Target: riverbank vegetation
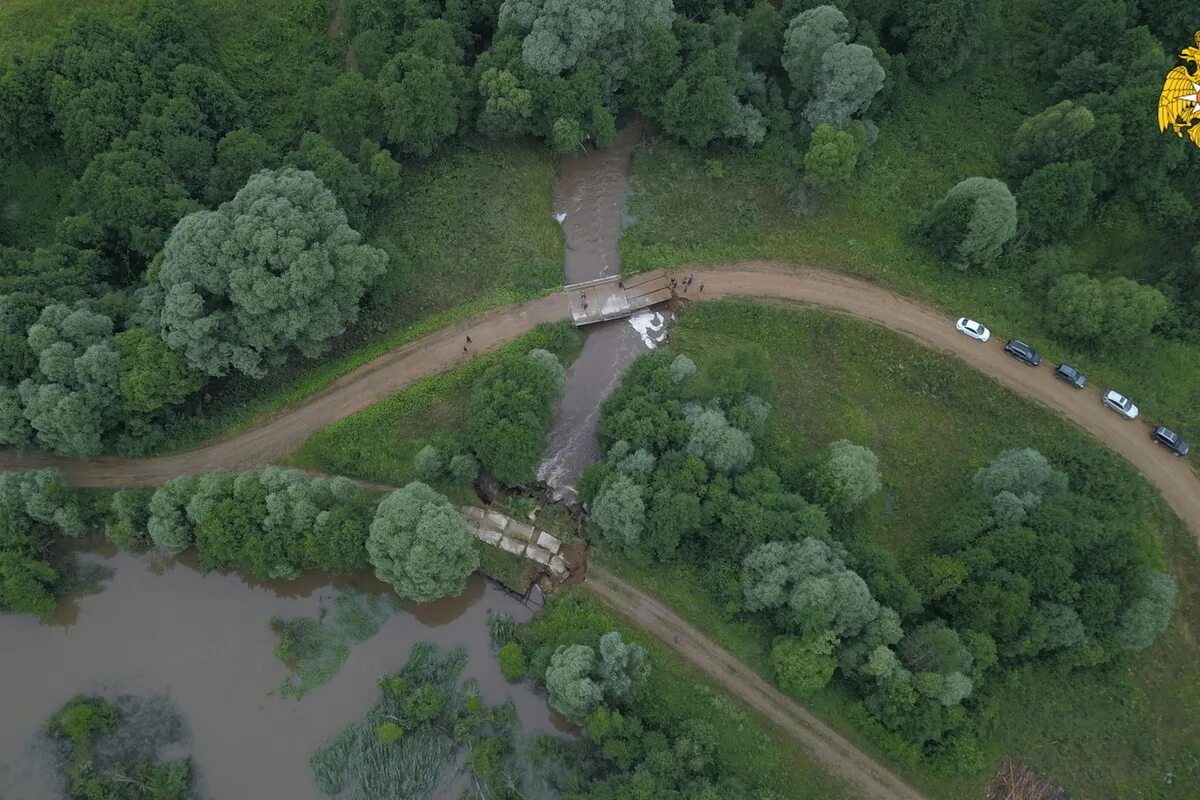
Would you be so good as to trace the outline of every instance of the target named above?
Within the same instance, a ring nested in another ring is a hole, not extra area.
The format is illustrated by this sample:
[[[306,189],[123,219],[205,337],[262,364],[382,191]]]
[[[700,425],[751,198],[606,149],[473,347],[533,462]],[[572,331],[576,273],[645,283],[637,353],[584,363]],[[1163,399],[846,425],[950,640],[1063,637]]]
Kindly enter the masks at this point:
[[[273,654],[295,673],[281,684],[280,693],[284,696],[299,699],[307,692],[325,684],[335,675],[345,661],[353,644],[372,638],[387,619],[402,607],[394,596],[369,594],[354,590],[341,590],[334,596],[332,611],[322,605],[316,617],[299,617],[291,619],[272,618],[269,625],[278,638]]]
[[[592,517],[601,535],[603,557],[870,749],[882,748],[919,782],[947,797],[982,791],[987,768],[1001,751],[1020,757],[1073,791],[1102,792],[1115,783],[1147,796],[1168,796],[1200,779],[1188,756],[1198,698],[1188,679],[1197,654],[1190,637],[1198,561],[1190,536],[1135,473],[1080,432],[968,370],[885,331],[833,315],[735,303],[690,308],[673,329],[673,345],[698,366],[687,390],[672,382],[694,370],[661,354],[638,363],[605,409],[601,428],[609,457],[580,487],[593,495]],[[771,414],[758,438],[737,434],[746,388],[771,401]],[[863,667],[886,693],[875,702],[862,679],[849,678],[863,643],[873,646]],[[709,477],[699,491],[675,498],[665,472]],[[720,438],[709,437],[699,415],[720,408],[727,420]],[[711,454],[740,454],[742,466],[723,481]],[[949,689],[971,691],[958,703],[922,700],[922,693]],[[1146,652],[1145,630],[1162,630],[1172,607],[1171,584],[1179,594],[1173,621]],[[840,586],[837,608],[826,607],[816,586]],[[662,464],[683,457],[695,468],[666,471]],[[891,661],[870,638],[893,638]],[[632,412],[639,407],[658,408],[656,418]],[[699,521],[678,533],[676,521]],[[864,628],[847,636],[851,619]]]
[[[163,758],[160,753],[177,749],[183,738],[182,722],[164,699],[121,696],[114,702],[98,697],[80,695],[72,699],[46,722],[46,732],[60,751],[59,767],[65,780],[67,797],[85,800],[186,800],[192,793],[192,768],[189,758]]]

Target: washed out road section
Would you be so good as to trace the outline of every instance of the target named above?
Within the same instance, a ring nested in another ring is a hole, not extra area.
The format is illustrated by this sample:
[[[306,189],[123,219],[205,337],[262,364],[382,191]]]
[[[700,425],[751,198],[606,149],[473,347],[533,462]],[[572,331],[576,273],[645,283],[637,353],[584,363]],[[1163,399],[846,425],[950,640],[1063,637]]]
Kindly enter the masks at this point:
[[[698,271],[688,300],[697,301],[739,297],[789,301],[823,307],[878,324],[957,358],[1014,391],[1043,404],[1084,429],[1140,470],[1193,532],[1200,538],[1200,480],[1188,465],[1151,440],[1149,427],[1142,420],[1127,421],[1102,405],[1099,389],[1075,390],[1055,378],[1047,365],[1035,369],[1004,355],[1000,338],[981,344],[956,331],[953,318],[883,288],[836,273],[763,262],[746,262]],[[272,415],[244,430],[196,450],[152,459],[102,458],[82,461],[52,456],[0,453],[0,469],[13,470],[55,466],[76,484],[91,486],[153,486],[179,475],[215,469],[256,469],[278,460],[322,427],[363,409],[422,378],[444,371],[463,358],[464,335],[471,334],[473,353],[494,349],[543,323],[567,319],[567,297],[559,294],[501,309],[415,341],[355,370],[304,402]]]

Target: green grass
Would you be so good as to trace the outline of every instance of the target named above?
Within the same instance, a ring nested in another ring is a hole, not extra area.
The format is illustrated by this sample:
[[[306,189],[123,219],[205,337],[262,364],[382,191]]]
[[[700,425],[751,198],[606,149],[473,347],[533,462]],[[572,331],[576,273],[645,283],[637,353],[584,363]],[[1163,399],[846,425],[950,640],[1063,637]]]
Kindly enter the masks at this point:
[[[552,217],[552,184],[555,170],[553,158],[540,143],[469,140],[423,164],[410,166],[400,201],[377,218],[378,243],[390,253],[389,270],[369,305],[366,324],[389,325],[395,320],[427,315],[503,288],[515,296],[532,297],[562,284],[563,238],[559,227]]]
[[[886,489],[862,512],[861,522],[875,539],[904,554],[917,552],[937,520],[954,505],[973,471],[1006,447],[1035,446],[1053,458],[1071,453],[1098,460],[1116,458],[1076,428],[951,359],[930,352],[900,336],[851,319],[823,312],[729,302],[689,308],[672,329],[673,347],[692,356],[703,369],[708,359],[730,348],[755,342],[767,351],[772,367],[773,441],[806,454],[840,437],[871,446],[879,456]],[[1196,679],[1200,563],[1192,536],[1143,481],[1130,471],[1140,488],[1141,525],[1180,584],[1180,600],[1173,627],[1152,650],[1104,670],[1072,675],[1029,673],[999,691],[1002,709],[992,739],[996,751],[1023,758],[1080,797],[1200,797],[1200,683]],[[765,676],[768,632],[752,620],[730,619],[700,591],[684,567],[641,569],[608,552],[600,552],[605,563],[660,598]],[[980,797],[987,775],[954,779],[896,766],[937,797]],[[848,720],[849,699],[831,688],[807,704],[883,760],[887,760]]]
[[[291,465],[392,485],[402,485],[415,479],[412,463],[415,453],[430,442],[458,433],[463,425],[472,385],[503,351],[523,351],[543,347],[556,353],[564,364],[570,364],[582,348],[583,335],[566,322],[540,327],[495,352],[476,358],[453,370],[420,381],[394,395],[313,434],[290,459]]]
[[[787,195],[801,171],[770,140],[755,152],[730,151],[722,155],[722,177],[705,168],[706,157],[663,139],[650,142],[635,154],[631,213],[636,222],[626,230],[621,243],[625,269],[636,272],[658,268],[766,259],[845,272],[916,297],[955,316],[968,315],[987,323],[998,336],[1020,336],[1053,361],[1077,364],[1097,385],[1110,386],[1133,396],[1149,417],[1174,426],[1192,439],[1200,438],[1200,347],[1155,337],[1118,352],[1103,353],[1055,340],[1049,332],[1041,296],[1023,289],[1019,269],[999,267],[985,274],[964,274],[936,262],[911,242],[907,232],[920,215],[958,181],[971,175],[1002,176],[1004,148],[1024,116],[1047,105],[1029,90],[1022,70],[989,64],[973,75],[926,93],[914,88],[904,95],[898,109],[879,117],[881,133],[873,158],[860,170],[852,187],[824,204],[812,219],[798,220],[787,207]],[[1091,221],[1077,244],[1082,266],[1097,275],[1125,274],[1146,279],[1159,273],[1166,248],[1178,248],[1178,241],[1148,236],[1145,224],[1118,207]],[[963,113],[963,96],[987,114]]]

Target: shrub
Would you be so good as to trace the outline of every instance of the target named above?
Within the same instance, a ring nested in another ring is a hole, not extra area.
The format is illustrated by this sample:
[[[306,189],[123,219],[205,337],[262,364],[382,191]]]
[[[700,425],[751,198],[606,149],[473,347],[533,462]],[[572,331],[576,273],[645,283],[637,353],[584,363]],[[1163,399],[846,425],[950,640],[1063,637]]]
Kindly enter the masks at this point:
[[[526,676],[526,661],[524,652],[520,644],[516,642],[509,642],[500,649],[498,656],[499,663],[502,674],[510,681],[520,681]]]
[[[1017,203],[1008,187],[1000,180],[972,176],[958,183],[934,207],[917,226],[917,236],[938,258],[964,270],[979,270],[991,265],[1000,255],[1004,246],[1015,236],[1017,228]]]

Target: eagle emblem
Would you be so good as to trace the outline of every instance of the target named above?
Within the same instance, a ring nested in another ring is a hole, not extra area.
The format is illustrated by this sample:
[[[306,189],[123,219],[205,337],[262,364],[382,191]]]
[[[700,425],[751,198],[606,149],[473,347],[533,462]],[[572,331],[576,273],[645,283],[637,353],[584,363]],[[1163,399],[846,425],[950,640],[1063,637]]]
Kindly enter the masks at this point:
[[[1186,66],[1177,66],[1167,74],[1158,104],[1158,121],[1160,133],[1170,128],[1181,138],[1186,136],[1200,148],[1200,30],[1194,36],[1196,46],[1184,48],[1179,55],[1182,60],[1192,65],[1191,72]]]

